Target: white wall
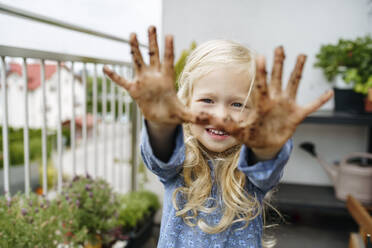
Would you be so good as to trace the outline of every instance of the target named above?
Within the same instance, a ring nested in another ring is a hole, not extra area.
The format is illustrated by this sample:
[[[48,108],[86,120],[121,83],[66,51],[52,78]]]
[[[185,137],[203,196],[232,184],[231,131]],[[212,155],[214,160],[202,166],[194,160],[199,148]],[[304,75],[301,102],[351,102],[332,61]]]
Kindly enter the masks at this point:
[[[190,1],[176,0],[163,0],[163,13],[162,26],[163,34],[174,34],[176,52],[178,56],[181,50],[189,47],[190,43],[194,40],[199,44],[210,39],[232,39],[240,42],[254,49],[267,57],[268,68],[271,68],[274,48],[279,45],[283,45],[286,53],[286,59],[284,73],[284,78],[288,79],[295,62],[296,57],[300,52],[308,55],[302,81],[299,89],[298,104],[308,103],[330,87],[326,82],[320,70],[313,67],[315,56],[321,44],[337,42],[340,37],[347,38],[353,38],[364,35],[368,32],[372,33],[372,2],[365,0],[350,1],[346,0],[306,1],[284,0],[280,1],[258,0],[238,0],[230,1],[216,0]],[[364,151],[366,147],[366,127],[356,126],[314,125],[303,124],[297,130],[294,136],[295,146],[302,141],[313,141],[327,160],[333,161],[352,151]],[[284,181],[308,184],[330,185],[330,181],[323,170],[317,162],[307,154],[296,147],[285,170]],[[333,100],[325,105],[323,109],[333,109]]]
[[[140,42],[147,43],[147,26],[152,25],[161,26],[161,0],[138,0],[134,1],[126,0],[110,0],[106,1],[98,0],[52,0],[48,1],[42,0],[0,0],[1,3],[62,21],[109,34],[128,39],[131,32],[137,32]],[[111,41],[49,25],[39,23],[25,19],[0,13],[0,45],[13,46],[43,50],[87,56],[130,61],[129,45]]]

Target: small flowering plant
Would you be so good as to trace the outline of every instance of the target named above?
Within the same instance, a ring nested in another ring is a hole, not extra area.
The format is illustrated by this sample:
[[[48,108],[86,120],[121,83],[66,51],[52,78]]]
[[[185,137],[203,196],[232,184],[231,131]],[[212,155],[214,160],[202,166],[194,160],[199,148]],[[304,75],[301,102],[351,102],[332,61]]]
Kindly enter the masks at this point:
[[[42,243],[42,247],[55,247],[60,244],[68,243],[74,246],[76,240],[68,237],[68,229],[63,227],[63,222],[68,222],[73,225],[76,208],[67,205],[63,202],[48,200],[44,197],[39,196],[35,194],[31,194],[27,199],[23,194],[18,194],[9,199],[3,196],[0,199],[0,247],[39,247]],[[85,230],[81,230],[75,237],[85,236]]]
[[[82,244],[86,241],[92,244],[102,241],[103,244],[111,242],[111,236],[107,234],[114,227],[117,216],[118,202],[117,198],[112,189],[104,180],[100,179],[94,180],[88,175],[85,177],[80,177],[76,176],[71,182],[65,185],[62,193],[59,197],[59,200],[65,202],[71,206],[77,207],[74,213],[74,220],[70,226],[71,235],[74,235],[82,230],[86,230],[86,236],[78,241]],[[74,241],[78,237],[72,236]]]

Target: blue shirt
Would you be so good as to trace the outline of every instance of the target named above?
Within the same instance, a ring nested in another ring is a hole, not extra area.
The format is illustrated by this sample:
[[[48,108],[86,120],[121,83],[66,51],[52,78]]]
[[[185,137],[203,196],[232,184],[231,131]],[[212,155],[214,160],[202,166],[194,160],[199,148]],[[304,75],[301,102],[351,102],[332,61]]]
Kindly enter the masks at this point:
[[[249,225],[244,229],[235,231],[238,228],[245,225],[241,222],[235,223],[222,232],[214,234],[209,234],[204,232],[197,226],[191,227],[186,224],[181,217],[175,215],[176,211],[173,206],[172,201],[172,195],[174,190],[184,184],[183,178],[180,175],[185,158],[185,149],[182,126],[180,124],[176,130],[173,153],[168,161],[164,162],[157,158],[153,153],[145,122],[141,137],[141,154],[145,164],[154,174],[156,174],[164,186],[165,190],[163,205],[163,210],[158,248],[233,248],[262,248],[261,239],[263,227],[261,215],[250,221]],[[277,185],[283,173],[284,166],[288,160],[293,146],[292,139],[289,139],[274,159],[259,162],[252,165],[248,163],[252,151],[244,145],[239,156],[238,167],[247,177],[246,190],[253,195],[256,195],[261,203],[266,193],[276,185]],[[203,219],[210,225],[214,225],[218,223],[222,215],[221,208],[217,207],[215,211],[209,214],[199,212],[197,217]],[[217,186],[214,181],[211,194],[214,199],[219,199]],[[214,166],[210,166],[212,171]]]

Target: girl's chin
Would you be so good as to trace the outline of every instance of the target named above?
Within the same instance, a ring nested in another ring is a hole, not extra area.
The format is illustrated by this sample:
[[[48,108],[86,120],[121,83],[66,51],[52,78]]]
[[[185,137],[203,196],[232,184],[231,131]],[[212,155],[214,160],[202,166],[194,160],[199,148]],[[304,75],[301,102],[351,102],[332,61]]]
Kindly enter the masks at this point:
[[[238,152],[241,146],[240,144],[235,144],[231,146],[225,147],[210,147],[209,145],[209,148],[201,144],[203,150],[209,154],[212,158],[217,158],[215,157],[221,158],[229,156],[234,153]]]
[[[200,143],[200,139],[199,142],[202,146],[202,148],[212,153],[230,153],[229,150],[234,149],[238,146],[241,146],[236,142],[232,141],[228,142],[213,142],[209,140],[205,140],[201,142]]]

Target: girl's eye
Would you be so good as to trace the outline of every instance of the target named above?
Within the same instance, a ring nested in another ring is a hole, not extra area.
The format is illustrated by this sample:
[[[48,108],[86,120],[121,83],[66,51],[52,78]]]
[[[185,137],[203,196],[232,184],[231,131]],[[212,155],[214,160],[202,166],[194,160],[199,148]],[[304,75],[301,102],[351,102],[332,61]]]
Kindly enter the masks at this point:
[[[199,101],[206,103],[212,103],[212,100],[210,99],[202,99]]]
[[[241,103],[233,103],[232,106],[237,107],[239,108],[243,106]]]

